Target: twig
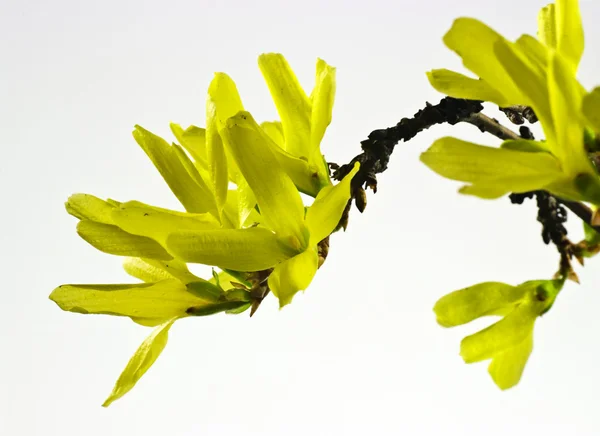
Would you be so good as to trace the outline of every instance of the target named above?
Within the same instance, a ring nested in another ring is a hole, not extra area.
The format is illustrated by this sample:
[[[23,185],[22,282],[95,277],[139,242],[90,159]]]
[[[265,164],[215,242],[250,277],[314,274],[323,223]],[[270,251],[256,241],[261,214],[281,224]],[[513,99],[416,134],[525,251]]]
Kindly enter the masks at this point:
[[[377,182],[376,175],[386,170],[395,146],[401,140],[406,142],[414,137],[420,132],[438,124],[447,123],[453,125],[464,121],[473,115],[482,111],[483,107],[482,102],[446,97],[436,105],[427,104],[425,108],[421,109],[411,118],[404,118],[395,126],[385,129],[381,129],[371,132],[366,140],[361,142],[362,153],[353,158],[348,164],[340,166],[332,165],[333,173],[332,177],[336,180],[342,180],[352,169],[356,162],[360,163],[360,169],[352,181],[352,195],[350,201],[358,199],[355,203],[358,209],[362,212],[366,206],[366,197],[364,193],[364,188],[371,188],[375,193],[377,189]],[[347,213],[345,213],[338,227],[347,222]]]
[[[520,125],[523,124],[526,119],[530,124],[537,123],[538,119],[532,108],[526,106],[520,105],[513,105],[515,106],[504,107],[498,108],[503,112],[504,112],[508,119],[514,124]]]
[[[487,132],[503,140],[514,140],[523,139],[520,135],[499,123],[496,119],[491,118],[481,113],[476,113],[461,121],[474,125],[479,128],[481,132]]]

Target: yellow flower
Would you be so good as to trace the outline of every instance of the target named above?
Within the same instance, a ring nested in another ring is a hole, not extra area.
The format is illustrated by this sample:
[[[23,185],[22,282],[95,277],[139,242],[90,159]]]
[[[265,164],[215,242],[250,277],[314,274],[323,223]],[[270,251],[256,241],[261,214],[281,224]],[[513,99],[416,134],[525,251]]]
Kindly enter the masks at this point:
[[[441,298],[434,307],[438,323],[446,328],[464,324],[483,316],[501,315],[504,319],[479,332],[464,338],[461,343],[461,355],[466,363],[471,363],[491,359],[488,370],[497,386],[504,390],[516,385],[520,379],[533,347],[533,332],[536,319],[550,309],[564,282],[555,280],[538,280],[526,282],[518,286],[513,286],[496,282],[486,282],[453,292]]]
[[[489,101],[501,106],[524,105],[533,108],[544,130],[546,140],[542,142],[525,140],[505,141],[500,149],[473,144],[453,138],[443,138],[437,141],[422,156],[422,162],[444,177],[469,183],[461,192],[487,198],[497,198],[507,193],[544,189],[567,199],[600,203],[600,181],[585,151],[584,136],[586,121],[581,109],[587,92],[576,79],[576,71],[583,51],[584,41],[578,2],[574,0],[559,0],[540,11],[538,39],[525,34],[514,42],[509,41],[481,22],[468,18],[458,18],[444,38],[445,44],[462,58],[464,65],[479,77],[475,79],[447,70],[434,70],[427,74],[431,83],[437,90],[453,97]]]
[[[317,61],[315,86],[310,96],[307,96],[285,58],[281,54],[271,53],[259,56],[259,66],[268,86],[282,121],[264,122],[260,125],[272,140],[272,151],[300,191],[311,196],[315,197],[322,188],[331,185],[328,168],[321,151],[320,144],[331,121],[336,87],[336,70],[321,59]],[[172,131],[180,142],[207,172],[209,164],[215,169],[221,167],[218,171],[211,172],[221,174],[221,180],[215,181],[224,193],[226,167],[228,163],[236,168],[229,168],[229,180],[237,184],[238,172],[234,162],[223,158],[227,153],[221,149],[218,132],[227,118],[244,109],[234,82],[225,73],[217,73],[210,87],[207,102],[207,130],[192,125],[184,130],[177,124],[171,124]]]
[[[206,129],[193,126],[185,130],[175,123],[170,126],[180,145],[170,143],[137,125],[132,134],[184,208],[184,212],[155,207],[136,201],[121,202],[101,199],[89,194],[74,194],[66,203],[67,212],[79,219],[76,232],[88,243],[103,252],[126,257],[124,270],[144,283],[99,285],[62,285],[49,296],[63,310],[86,314],[104,314],[130,317],[134,322],[156,328],[138,349],[119,378],[105,406],[127,393],[155,361],[166,345],[169,330],[177,319],[219,313],[241,313],[253,305],[252,285],[265,285],[247,277],[268,276],[268,287],[279,299],[281,307],[288,304],[297,292],[309,286],[319,266],[318,244],[335,230],[350,197],[350,183],[359,165],[337,185],[332,185],[319,145],[330,120],[335,86],[335,70],[319,59],[317,66],[317,83],[311,97],[307,98],[283,57],[276,54],[261,55],[259,62],[282,118],[282,123],[257,124],[243,106],[234,82],[225,73],[217,73],[209,87],[206,108]],[[205,264],[219,268],[223,271],[207,281],[191,273],[185,262]],[[304,206],[300,191],[316,197],[310,206]]]

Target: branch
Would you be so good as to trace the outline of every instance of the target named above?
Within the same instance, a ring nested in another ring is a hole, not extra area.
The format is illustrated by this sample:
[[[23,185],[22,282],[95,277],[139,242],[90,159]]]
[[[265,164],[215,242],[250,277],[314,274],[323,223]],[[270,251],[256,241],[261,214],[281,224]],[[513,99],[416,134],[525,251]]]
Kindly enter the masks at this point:
[[[404,118],[395,126],[385,129],[375,130],[369,134],[368,139],[361,142],[362,153],[358,155],[347,164],[340,166],[330,164],[333,171],[332,177],[336,180],[342,180],[352,169],[356,162],[360,163],[360,169],[352,181],[352,196],[358,209],[362,212],[366,206],[366,198],[363,187],[370,188],[376,193],[377,187],[376,175],[386,170],[395,146],[401,140],[405,142],[413,138],[420,132],[438,124],[448,123],[452,125],[462,122],[483,110],[482,102],[446,97],[436,105],[427,104],[425,108],[421,109],[411,118]],[[343,218],[340,226],[345,227]]]
[[[557,200],[563,205],[577,216],[584,222],[593,228],[598,232],[600,232],[600,226],[594,224],[594,213],[591,208],[586,205],[582,203],[565,200],[558,198]]]
[[[481,113],[475,113],[463,120],[465,122],[473,125],[479,128],[481,132],[487,132],[497,137],[502,140],[514,140],[523,139],[520,135],[499,123],[496,119],[493,119]]]

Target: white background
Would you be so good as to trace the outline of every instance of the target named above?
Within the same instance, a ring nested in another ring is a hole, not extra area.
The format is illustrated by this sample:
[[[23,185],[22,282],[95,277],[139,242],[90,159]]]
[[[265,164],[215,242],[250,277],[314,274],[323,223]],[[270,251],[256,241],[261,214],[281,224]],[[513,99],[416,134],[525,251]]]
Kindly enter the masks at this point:
[[[320,56],[338,68],[338,92],[333,120],[322,146],[328,160],[344,163],[359,152],[359,143],[372,130],[389,126],[441,97],[428,86],[424,71],[434,68],[460,69],[460,60],[443,46],[441,38],[456,16],[476,16],[511,38],[535,32],[537,11],[544,1],[503,0],[339,1],[157,1],[3,0],[0,4],[0,257],[0,435],[414,435],[599,434],[600,270],[595,259],[579,274],[583,285],[568,284],[551,311],[536,324],[535,348],[520,386],[506,392],[499,391],[488,376],[485,364],[465,365],[458,354],[460,338],[486,325],[486,321],[447,331],[436,325],[431,306],[446,292],[483,281],[496,280],[516,284],[526,280],[551,277],[558,263],[556,249],[542,244],[534,204],[514,206],[507,199],[484,201],[457,195],[458,184],[442,179],[420,164],[417,157],[436,138],[447,134],[495,145],[497,141],[468,126],[434,128],[409,143],[399,145],[364,215],[353,212],[348,232],[333,237],[330,256],[309,290],[280,312],[271,297],[251,320],[246,315],[187,319],[175,324],[165,352],[132,392],[106,410],[100,407],[127,360],[150,331],[125,319],[62,313],[46,296],[62,283],[112,283],[132,280],[120,269],[121,259],[98,252],[75,235],[75,220],[64,212],[63,203],[72,192],[84,192],[125,201],[134,199],[165,207],[180,207],[130,134],[135,123],[171,139],[168,122],[204,125],[204,94],[214,71],[225,71],[235,79],[246,107],[260,120],[276,119],[276,112],[255,61],[262,51],[284,52],[306,89],[312,89],[315,59]],[[596,27],[600,2],[582,1],[587,43],[580,79],[589,88],[599,83],[600,30]],[[580,225],[571,217],[572,238],[580,237]]]

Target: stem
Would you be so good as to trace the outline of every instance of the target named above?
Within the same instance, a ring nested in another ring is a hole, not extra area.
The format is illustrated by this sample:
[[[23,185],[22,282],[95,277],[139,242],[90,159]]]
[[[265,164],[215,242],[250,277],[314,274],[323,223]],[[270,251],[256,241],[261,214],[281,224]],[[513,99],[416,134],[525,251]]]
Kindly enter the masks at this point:
[[[520,135],[499,123],[496,119],[491,118],[481,113],[475,113],[461,121],[471,124],[479,128],[481,132],[487,132],[503,140],[514,140],[523,139]]]

